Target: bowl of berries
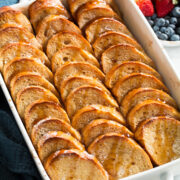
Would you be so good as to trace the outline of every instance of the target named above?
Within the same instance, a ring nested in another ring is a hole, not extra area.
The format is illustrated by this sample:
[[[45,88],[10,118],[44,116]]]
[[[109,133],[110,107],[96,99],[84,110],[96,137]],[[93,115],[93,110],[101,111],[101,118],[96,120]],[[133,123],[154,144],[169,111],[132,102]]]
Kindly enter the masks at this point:
[[[175,47],[173,48],[178,47],[180,48],[180,0],[135,0],[137,4],[149,23],[156,35],[163,45],[164,47],[168,48]]]

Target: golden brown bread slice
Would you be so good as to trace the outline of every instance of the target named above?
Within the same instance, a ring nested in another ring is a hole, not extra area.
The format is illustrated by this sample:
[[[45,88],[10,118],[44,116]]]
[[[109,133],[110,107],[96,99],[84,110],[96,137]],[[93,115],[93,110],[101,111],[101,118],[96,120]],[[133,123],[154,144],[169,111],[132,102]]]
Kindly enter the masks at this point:
[[[31,32],[33,32],[32,27],[29,20],[28,19],[22,12],[16,10],[11,8],[12,7],[6,6],[0,8],[0,27],[4,24],[8,23],[9,24],[16,24],[21,26]]]
[[[87,40],[92,44],[100,35],[106,32],[110,31],[123,33],[128,35],[132,37],[132,35],[124,24],[117,20],[112,18],[106,17],[102,17],[104,18],[99,18],[95,20],[86,27],[85,32]]]
[[[133,137],[133,133],[130,131],[124,126],[119,123],[116,122],[111,120],[100,119],[96,119],[91,122],[83,129],[82,134],[83,141],[87,148],[98,136],[100,136],[109,133],[116,133],[124,135],[128,137]]]
[[[161,116],[165,116],[172,117],[176,119],[180,120],[180,114],[176,109],[171,106],[160,101],[152,100],[146,100],[141,103],[137,105],[133,108],[131,110],[128,114],[127,119],[127,121],[132,131],[135,131],[139,124],[145,120],[146,120],[152,117]]]
[[[61,85],[64,80],[70,77],[77,76],[86,76],[94,78],[102,82],[104,81],[105,76],[97,67],[87,63],[81,62],[75,62],[77,63],[72,63],[66,64],[59,68],[57,70],[54,77],[54,81],[57,88],[60,90]]]
[[[132,45],[140,51],[144,52],[143,51],[143,50],[139,43],[137,42],[129,36],[125,34],[118,32],[109,31],[109,32],[104,33],[97,38],[93,45],[95,56],[99,59],[100,59],[103,52],[110,47],[114,45],[121,44],[127,44]]]
[[[151,158],[156,165],[161,165],[167,163],[176,159],[180,158],[180,149],[179,151],[180,143],[180,121],[176,120],[176,119],[164,116],[161,117],[157,117],[149,119],[143,122],[138,128],[135,134],[136,139],[141,143],[149,154]]]
[[[47,118],[60,119],[65,121],[68,123],[70,123],[70,121],[67,115],[67,114],[63,108],[61,108],[59,104],[53,101],[45,100],[37,100],[32,103],[26,108],[24,116],[25,124],[28,134],[31,135],[32,129],[34,125],[35,124],[41,120]]]
[[[0,70],[2,71],[5,64],[7,64],[7,63],[15,58],[19,57],[24,58],[32,58],[38,60],[36,61],[40,61],[47,66],[50,67],[50,62],[47,57],[42,51],[37,48],[34,47],[29,44],[18,42],[20,43],[15,43],[9,44],[4,47],[0,50]]]
[[[18,92],[22,89],[29,86],[41,86],[45,88],[45,89],[49,89],[56,97],[59,97],[59,94],[53,85],[47,80],[42,76],[37,73],[31,72],[22,72],[15,75],[10,82],[10,91],[14,101],[16,101],[16,97]]]
[[[136,89],[142,87],[149,88],[153,88],[162,90],[166,92],[168,92],[168,90],[166,86],[158,79],[155,76],[147,74],[141,73],[133,73],[131,74],[126,76],[117,81],[117,82],[113,88],[112,90],[113,94],[117,97],[118,102],[121,103],[121,102],[128,92],[133,91],[131,90]]]
[[[109,178],[108,174],[104,169],[103,167],[94,156],[90,155],[85,151],[74,150],[70,149],[72,150],[61,150],[54,153],[49,156],[45,164],[45,168],[48,174],[52,180],[60,180],[64,179],[69,180],[67,179],[75,180],[79,179],[80,180],[88,180],[92,178],[96,180],[109,180]]]
[[[112,10],[112,9],[107,3],[102,1],[94,0],[95,1],[88,2],[85,4],[81,6],[77,12],[76,19],[78,24],[81,29],[85,28],[86,26],[94,20],[98,18],[105,17],[109,17],[114,18],[120,20],[122,19]]]
[[[72,121],[72,126],[76,129],[81,132],[85,126],[86,126],[92,121],[95,119],[101,119],[112,120],[120,123],[124,125],[126,123],[122,115],[114,108],[101,105],[90,105],[81,109],[73,116]]]
[[[53,83],[53,75],[51,71],[44,65],[40,62],[36,62],[38,61],[36,59],[28,58],[15,58],[9,62],[4,66],[3,73],[6,84],[9,86],[11,79],[19,73],[22,72],[35,72],[37,73],[52,83]]]
[[[162,102],[171,106],[175,108],[177,108],[177,105],[174,99],[168,94],[161,90],[156,89],[152,88],[139,88],[131,91],[125,96],[121,104],[121,111],[126,118],[127,113],[135,106],[143,101],[148,100],[153,100],[162,101]]]
[[[28,43],[37,48],[42,49],[41,45],[39,43],[36,39],[34,35],[26,29],[18,25],[12,24],[2,24],[4,25],[0,26],[0,40],[1,38],[0,44],[0,48],[1,48],[6,45],[12,43],[21,42]]]
[[[70,16],[69,14],[62,4],[61,1],[57,0],[36,0],[35,2],[31,4],[29,8],[29,12],[30,20],[35,30],[36,30],[39,23],[40,22],[46,17],[49,15],[61,15],[68,19],[70,18]]]
[[[24,114],[25,110],[29,104],[30,104],[37,100],[47,100],[52,101],[58,103],[60,103],[57,97],[50,91],[42,87],[38,86],[30,86],[28,87],[27,87],[18,92],[16,102],[17,109],[21,118],[23,119],[24,118]]]
[[[99,68],[100,67],[99,63],[95,57],[92,54],[85,50],[84,49],[73,46],[69,47],[66,47],[59,50],[55,53],[51,60],[52,67],[52,71],[55,72],[56,72],[57,69],[63,65],[68,62],[84,62],[89,63]]]
[[[81,35],[73,32],[63,31],[58,33],[53,36],[52,37],[48,42],[46,52],[50,60],[53,56],[59,49],[67,47],[72,46],[78,47],[88,51],[91,53],[93,52],[92,49],[92,48],[88,41]]]
[[[114,65],[111,69],[106,75],[105,79],[105,83],[108,88],[113,88],[117,81],[127,75],[134,73],[143,73],[153,75],[157,78],[161,80],[162,79],[160,75],[156,70],[145,64],[138,61],[125,61],[120,64]]]
[[[37,33],[36,37],[38,41],[43,47],[45,49],[46,46],[49,39],[55,34],[61,31],[69,31],[74,32],[78,34],[81,34],[81,30],[73,23],[67,19],[58,15],[50,15],[46,17],[39,23],[39,24],[37,28],[36,35]]]
[[[128,61],[137,62],[135,61],[141,62],[155,68],[154,63],[149,57],[145,55],[134,47],[134,46],[127,44],[118,44],[113,46],[112,46],[103,52],[101,59],[102,66],[104,73],[106,73],[107,74],[114,66],[122,63],[126,61]],[[156,72],[156,76],[158,74],[159,78],[161,76],[157,73]]]
[[[95,86],[88,85],[84,86],[81,86],[73,90],[68,96],[65,103],[66,109],[68,114],[71,119],[75,113],[82,108],[89,105],[98,104],[110,107],[114,107],[118,108],[118,104],[117,103],[112,96],[107,93],[101,89]]]
[[[94,155],[98,159],[110,176],[110,179],[120,179],[124,177],[138,173],[149,169],[153,168],[152,164],[149,157],[143,149],[132,139],[117,133],[110,133],[100,136],[94,140],[92,144],[88,147],[88,152]]]
[[[61,131],[50,131],[47,133],[39,139],[37,146],[37,150],[40,158],[43,163],[44,163],[49,156],[53,153],[59,150],[66,149],[77,149],[82,151],[84,150],[84,146],[76,139],[70,135]]]
[[[37,148],[38,140],[39,142],[40,138],[50,131],[61,131],[69,134],[78,140],[81,141],[81,137],[78,131],[75,130],[70,124],[65,121],[61,119],[54,118],[48,117],[50,118],[43,119],[39,121],[35,124],[34,125],[32,129],[31,136],[32,141],[34,146]]]
[[[60,92],[62,100],[65,102],[66,99],[70,92],[71,92],[75,89],[83,85],[90,85],[95,86],[101,89],[107,93],[110,94],[109,90],[106,89],[104,85],[95,79],[90,77],[84,76],[72,76],[74,77],[70,77],[63,81],[60,88]]]

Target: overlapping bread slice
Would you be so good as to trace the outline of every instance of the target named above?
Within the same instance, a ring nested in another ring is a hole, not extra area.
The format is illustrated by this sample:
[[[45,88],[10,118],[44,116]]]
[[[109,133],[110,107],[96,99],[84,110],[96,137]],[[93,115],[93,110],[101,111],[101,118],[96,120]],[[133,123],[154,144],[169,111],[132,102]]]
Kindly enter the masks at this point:
[[[135,61],[141,62],[152,67],[154,67],[154,63],[149,57],[145,55],[134,47],[134,46],[127,44],[118,44],[113,46],[112,46],[103,52],[101,59],[102,66],[104,73],[113,72],[113,69],[111,72],[111,69],[115,66],[120,64],[126,61],[128,61],[137,62]],[[160,77],[160,76],[156,71],[156,76]],[[150,71],[149,69],[148,73]],[[151,71],[153,71],[152,69]],[[141,66],[142,68],[142,65]]]
[[[73,46],[69,47],[66,47],[59,50],[54,54],[51,60],[52,67],[52,71],[55,72],[56,72],[57,69],[63,65],[68,62],[68,63],[73,62],[84,62],[89,63],[99,68],[100,66],[97,60],[92,54],[85,50],[84,49]]]
[[[46,79],[52,83],[53,83],[53,75],[51,71],[44,65],[40,62],[39,63],[36,59],[30,58],[15,58],[9,62],[4,66],[3,73],[6,84],[9,86],[11,79],[19,73],[22,72],[34,72],[38,73],[38,74]]]
[[[113,87],[112,91],[113,93],[116,97],[119,103],[120,103],[127,94],[129,92],[135,89],[142,87],[149,88],[153,88],[162,90],[166,92],[168,92],[168,90],[164,84],[158,79],[155,76],[143,73],[133,73],[131,74],[126,76],[118,80],[114,87]]]
[[[86,76],[94,78],[102,82],[104,81],[105,76],[97,67],[92,65],[88,63],[80,62],[76,62],[74,63],[70,63],[66,64],[59,68],[57,70],[54,77],[54,81],[57,88],[60,90],[61,85],[63,81],[70,77],[77,76]]]
[[[95,104],[97,105],[90,105],[83,108],[78,111],[77,112],[73,117],[72,120],[72,126],[79,131],[83,131],[81,130],[86,126],[92,121],[95,119],[101,119],[112,120],[120,123],[124,125],[125,125],[125,121],[122,115],[114,108],[101,105]]]
[[[68,123],[70,123],[70,121],[68,117],[66,112],[65,111],[62,107],[60,107],[59,103],[55,102],[56,101],[44,100],[39,100],[35,101],[26,107],[24,116],[25,124],[25,125],[29,135],[31,135],[32,129],[34,125],[35,124],[39,122],[40,120],[48,118],[56,119],[60,119],[67,122]]]
[[[61,1],[57,0],[36,0],[35,2],[31,4],[29,8],[29,12],[30,20],[35,30],[36,30],[39,23],[40,22],[46,17],[49,15],[61,15],[69,20],[70,16],[69,14],[62,4]]]
[[[132,35],[124,24],[117,20],[112,18],[106,17],[102,17],[104,18],[99,18],[95,20],[86,27],[85,32],[87,40],[92,44],[100,35],[106,32],[110,31],[123,33],[128,35],[132,37]]]
[[[14,24],[19,25],[31,32],[33,32],[32,27],[28,19],[22,12],[15,10],[8,6],[5,6],[0,8],[0,27],[4,24],[8,23],[9,24]]]
[[[5,64],[7,64],[7,63],[15,58],[19,57],[24,58],[32,58],[38,60],[36,61],[40,61],[47,66],[50,67],[50,62],[47,57],[42,51],[37,48],[34,47],[29,44],[18,42],[20,43],[15,43],[9,44],[4,47],[0,50],[0,70],[2,71]]]
[[[143,50],[141,46],[133,39],[129,36],[125,34],[118,32],[109,31],[109,32],[104,33],[97,38],[93,45],[95,56],[99,59],[100,59],[103,52],[110,47],[114,45],[121,44],[127,44],[132,45],[140,51],[144,52],[143,51]]]
[[[10,84],[10,89],[13,100],[16,101],[16,97],[18,92],[22,89],[29,86],[41,86],[45,88],[45,89],[49,89],[56,97],[59,97],[59,94],[53,85],[41,75],[37,73],[33,72],[20,72],[22,73],[18,73],[11,79]]]
[[[114,65],[111,69],[106,75],[105,79],[105,83],[108,88],[113,88],[119,79],[120,79],[127,75],[134,73],[144,73],[152,75],[161,80],[161,77],[159,73],[155,70],[149,66],[145,64],[138,61],[126,61],[120,64]]]
[[[65,103],[67,112],[70,118],[72,118],[75,113],[82,108],[87,106],[89,105],[98,104],[110,107],[114,107],[118,108],[118,104],[117,103],[112,96],[104,91],[98,87],[90,85],[85,85],[77,88],[72,91],[71,92],[68,96]]]
[[[180,121],[176,120],[176,119],[165,116],[160,116],[162,117],[155,117],[147,120],[142,123],[141,124],[137,129],[136,133],[135,134],[136,139],[141,143],[149,154],[151,158],[156,165],[161,165],[167,163],[176,159],[180,158],[180,153],[179,149],[180,145]]]
[[[180,120],[180,114],[176,109],[171,106],[160,101],[152,100],[146,100],[139,104],[138,104],[133,108],[131,110],[128,114],[127,119],[127,121],[132,131],[135,131],[139,124],[145,120],[146,120],[152,117],[161,116],[165,116],[172,117],[176,119]]]
[[[108,174],[104,169],[103,167],[94,156],[90,155],[85,151],[81,151],[73,149],[70,150],[61,150],[54,153],[49,156],[45,164],[45,168],[48,174],[51,178],[53,180],[57,180],[68,179],[75,180],[79,179],[88,180],[92,178],[98,180],[108,180],[109,178]]]
[[[164,91],[152,88],[139,88],[131,91],[125,96],[121,104],[121,111],[125,117],[126,117],[129,111],[138,104],[146,100],[153,100],[162,101],[162,102],[171,106],[175,108],[177,108],[177,105],[175,101],[170,95],[165,92]]]
[[[70,124],[65,121],[61,119],[54,118],[48,117],[50,118],[43,119],[39,121],[35,124],[34,125],[32,129],[31,136],[32,141],[34,146],[37,148],[38,140],[39,142],[40,138],[50,131],[61,131],[69,134],[75,138],[80,141],[81,139],[81,137],[78,131],[75,130]]]
[[[107,90],[103,84],[95,79],[87,76],[72,76],[74,77],[70,77],[63,81],[60,87],[60,91],[62,100],[65,102],[66,99],[70,92],[71,92],[75,89],[81,86],[86,85],[90,85],[95,86],[101,89],[107,93],[110,94],[109,90]]]
[[[69,134],[65,133],[61,131],[50,131],[43,136],[42,136],[38,142],[37,146],[37,150],[40,158],[43,163],[44,163],[49,156],[53,153],[59,150],[66,149],[77,149],[82,151],[84,150],[84,146],[76,139]]]
[[[57,97],[50,91],[42,87],[38,86],[30,86],[23,89],[19,92],[18,91],[16,102],[17,109],[21,118],[23,119],[24,117],[24,113],[27,106],[37,100],[47,100],[52,101],[58,103],[60,103]]]
[[[76,17],[77,23],[82,30],[86,25],[87,25],[94,20],[98,18],[105,17],[115,18],[116,19],[121,20],[121,19],[112,9],[107,3],[102,1],[94,0],[95,1],[88,2],[85,4],[81,6],[77,12]]]
[[[95,119],[86,126],[82,132],[82,135],[83,141],[87,148],[98,136],[100,136],[109,133],[118,133],[124,135],[128,137],[133,137],[133,133],[128,130],[125,126],[121,125],[121,124],[111,120],[101,119]]]
[[[92,142],[92,143],[88,148],[88,152],[94,155],[98,159],[110,176],[110,179],[120,179],[124,177],[138,173],[149,169],[153,168],[152,164],[149,157],[143,149],[132,139],[120,134],[114,133],[107,133],[107,134],[100,136]]]
[[[49,39],[55,34],[61,31],[69,31],[74,32],[78,34],[81,34],[81,30],[73,23],[67,19],[64,18],[64,17],[57,15],[50,15],[46,17],[39,23],[39,24],[37,28],[36,35],[37,33],[36,37],[38,41],[43,47],[45,49],[46,46]]]
[[[0,27],[0,48],[1,48],[6,45],[12,43],[21,42],[28,43],[37,48],[42,49],[41,45],[39,43],[36,39],[34,35],[26,29],[18,25],[12,24],[5,24],[1,26]]]
[[[67,47],[72,46],[78,47],[88,51],[91,53],[92,53],[92,48],[88,41],[81,35],[73,32],[65,31],[63,31],[58,33],[53,36],[52,37],[48,42],[46,52],[50,60],[53,56],[59,49]]]

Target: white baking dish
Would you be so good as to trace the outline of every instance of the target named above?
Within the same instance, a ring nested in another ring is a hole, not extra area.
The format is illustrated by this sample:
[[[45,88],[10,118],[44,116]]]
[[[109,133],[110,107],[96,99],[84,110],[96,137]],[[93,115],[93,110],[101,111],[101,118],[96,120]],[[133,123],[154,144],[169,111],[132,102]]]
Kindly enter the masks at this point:
[[[135,4],[134,0],[115,0],[120,11],[128,27],[147,52],[149,56],[153,59],[157,66],[158,71],[160,72],[166,84],[170,90],[172,95],[176,100],[180,108],[180,77],[176,71],[175,67],[179,66],[180,70],[180,64],[173,64],[171,60],[170,60],[162,46],[148,23],[137,6]],[[174,161],[147,171],[131,176],[123,179],[125,180],[170,180],[177,179],[178,174],[180,177],[180,159]],[[23,136],[31,153],[39,171],[43,179],[49,180],[49,178],[44,169],[33,146],[24,126],[20,118],[7,88],[3,79],[2,75],[0,73],[0,84],[8,102],[16,121]],[[14,8],[20,10],[27,15],[27,10],[29,6],[34,0],[21,0],[20,3],[12,6]]]

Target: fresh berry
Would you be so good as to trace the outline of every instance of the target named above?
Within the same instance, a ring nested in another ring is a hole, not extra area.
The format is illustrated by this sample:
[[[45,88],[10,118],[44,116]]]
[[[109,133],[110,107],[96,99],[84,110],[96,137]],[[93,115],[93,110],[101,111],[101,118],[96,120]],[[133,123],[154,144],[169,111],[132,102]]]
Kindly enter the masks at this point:
[[[173,16],[178,17],[180,17],[180,7],[176,6],[178,7],[175,7],[172,11]]]
[[[162,40],[168,40],[168,35],[164,33],[161,33],[160,37],[158,37]]]
[[[162,33],[165,33],[166,29],[166,27],[161,27],[160,30]]]
[[[155,25],[153,28],[153,30],[156,31],[154,32],[159,31],[159,27]]]
[[[174,24],[170,24],[169,27],[171,27],[173,29],[177,28],[176,27]]]
[[[171,11],[174,7],[173,2],[172,4],[172,0],[156,0],[155,6],[156,4],[156,10],[158,17],[163,17],[167,15],[167,14],[171,12]]]
[[[180,40],[180,36],[177,34],[173,34],[170,39],[172,41],[179,41]]]
[[[176,28],[176,32],[179,36],[180,34],[180,27]]]
[[[151,17],[149,16],[145,18],[148,20],[151,20]]]
[[[162,33],[160,31],[156,31],[155,33],[158,38],[160,38],[160,37]]]
[[[170,22],[168,22],[170,21],[166,19],[165,22],[165,26],[168,26]]]
[[[170,23],[173,24],[175,24],[176,26],[177,22],[177,18],[175,17],[171,17],[170,19]]]
[[[153,20],[155,20],[157,18],[157,14],[155,12],[151,18]]]
[[[165,25],[165,19],[163,18],[159,18],[156,23],[157,26],[161,27]]]
[[[170,38],[175,32],[171,27],[167,27],[165,31],[165,35],[166,33]]]
[[[136,0],[136,3],[139,7],[142,12],[145,16],[153,16],[154,12],[154,8],[152,3],[151,0]]]
[[[148,20],[149,23],[152,27],[154,25],[154,21],[150,20]]]

